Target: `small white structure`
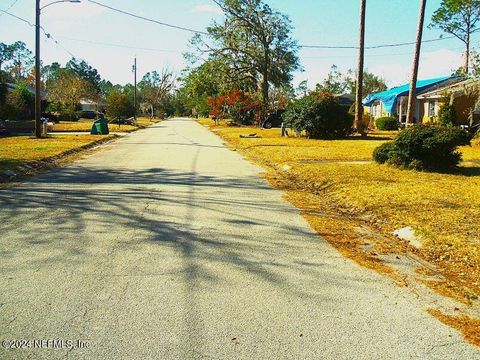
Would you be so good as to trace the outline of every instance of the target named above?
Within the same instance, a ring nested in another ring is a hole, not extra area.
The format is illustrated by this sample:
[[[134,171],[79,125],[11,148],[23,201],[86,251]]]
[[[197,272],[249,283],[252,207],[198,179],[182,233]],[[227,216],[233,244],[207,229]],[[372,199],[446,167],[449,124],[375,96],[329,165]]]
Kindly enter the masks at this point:
[[[102,110],[105,108],[106,104],[102,102],[96,102],[91,100],[85,99],[83,100],[81,100],[79,104],[80,106],[80,110],[83,111],[96,111],[103,112]]]

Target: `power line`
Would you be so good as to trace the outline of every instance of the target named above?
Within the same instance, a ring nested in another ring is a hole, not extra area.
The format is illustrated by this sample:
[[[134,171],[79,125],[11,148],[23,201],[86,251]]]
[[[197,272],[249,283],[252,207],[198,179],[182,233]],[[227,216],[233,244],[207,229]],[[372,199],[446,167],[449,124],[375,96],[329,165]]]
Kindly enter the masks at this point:
[[[11,5],[6,8],[5,11],[9,11],[18,1],[19,0],[14,0],[11,4]],[[0,17],[4,15],[4,13],[2,13],[1,12]]]
[[[413,52],[405,52],[401,53],[394,53],[370,54],[366,54],[365,57],[381,57],[402,56],[410,56],[414,54]],[[352,58],[352,55],[340,55],[332,54],[334,55],[316,56],[302,56],[302,59],[321,59],[340,58]],[[464,48],[462,47],[458,47],[456,48],[448,49],[452,51],[457,51],[464,50]],[[425,51],[423,54],[422,52],[422,57],[425,56]]]
[[[48,39],[52,41],[70,55],[71,57],[75,58],[77,57],[50,34],[52,33],[47,32],[43,26],[40,26],[40,28],[44,34]],[[23,22],[32,27],[36,27],[36,25],[29,21],[5,10],[0,9],[1,12],[11,16]]]
[[[131,13],[117,8],[112,7],[108,5],[92,0],[86,0],[88,1],[99,6],[109,9],[116,12],[146,21],[158,24],[164,26],[181,30],[186,31],[193,33],[205,35],[209,35],[207,33],[202,31],[196,30],[182,26],[174,25],[149,18]]]
[[[138,50],[150,51],[157,52],[167,52],[181,54],[188,50],[181,51],[153,48],[132,46],[123,44],[106,42],[102,42],[83,39],[73,38],[65,36],[57,36],[63,39],[80,42],[92,44],[97,45],[108,46],[122,48]],[[386,54],[388,53],[380,54],[367,54],[366,57],[381,57],[411,55],[414,53],[410,52],[404,52],[402,53],[394,53]],[[301,58],[310,59],[335,58],[351,58],[351,55],[330,55],[326,56],[305,56]],[[461,50],[464,48],[455,48],[454,50]]]
[[[93,0],[86,0],[99,6],[136,18],[149,22],[152,22],[164,26],[198,34],[207,35],[209,33],[163,22],[153,19],[131,13]],[[358,46],[345,46],[323,45],[299,45],[299,48],[310,49],[347,49],[358,50]],[[399,47],[413,45],[416,43],[414,42],[406,42],[402,43],[398,43],[367,46],[364,48],[368,50],[373,49]],[[166,50],[146,48],[139,48],[116,44],[105,44],[98,43],[102,45],[122,47],[142,50],[157,51],[166,51]],[[441,41],[454,38],[454,36],[448,36],[435,39],[423,40],[422,43],[428,43]],[[22,19],[15,15],[9,13],[8,10],[1,10],[1,11],[28,23],[29,25],[33,25],[24,19]],[[74,39],[78,41],[85,41],[83,40]],[[13,6],[17,0],[10,6]]]
[[[146,21],[173,28],[194,33],[204,35],[209,35],[206,32],[180,26],[170,24],[149,18],[131,13],[99,2],[94,0],[86,0],[92,3],[105,8],[133,17]],[[358,49],[358,46],[344,46],[322,45],[299,45],[300,48],[323,49]],[[375,49],[397,47],[406,46],[415,44],[415,42],[405,42],[403,43],[397,43],[368,46],[364,49]],[[422,43],[436,42],[454,38],[454,36],[450,36],[448,37],[443,37],[435,39],[431,39],[422,41]]]
[[[299,45],[300,48],[323,49],[351,49],[358,50],[358,46],[340,46],[318,45]],[[365,49],[375,49],[384,48],[399,47],[404,46],[415,45],[415,42],[406,42],[402,43],[386,44],[370,46],[366,46]],[[435,39],[423,40],[422,43],[426,43],[435,42],[446,40],[454,38],[454,36],[450,36],[446,37],[443,37]]]
[[[61,48],[66,52],[73,58],[77,58],[74,54],[54,38],[53,37],[50,33],[48,33],[42,28],[43,31],[46,37],[53,41],[53,42]]]
[[[30,26],[35,27],[35,26],[36,25],[31,22],[12,13],[11,13],[7,10],[0,9],[1,12],[5,14],[9,15],[27,24]]]
[[[98,2],[93,0],[86,0],[88,1],[102,7],[130,16],[146,21],[156,23],[164,26],[200,34],[207,35],[207,33],[200,31],[175,25],[169,24],[124,11]],[[182,53],[181,51],[177,51],[153,48],[138,47],[120,44],[112,43],[91,41],[91,40],[78,39],[61,36],[62,37],[69,40],[107,46],[140,50],[160,52]],[[310,45],[309,45],[300,45],[299,48],[308,49],[345,49],[358,50],[357,46]],[[416,43],[414,42],[405,42],[403,43],[397,43],[368,46],[364,49],[374,49],[398,47],[413,45]],[[42,28],[42,30],[48,38],[55,42],[59,46],[63,48],[68,53],[73,57],[75,57],[72,53],[61,44]],[[16,18],[34,27],[35,25],[25,19],[19,17],[5,10],[0,10],[0,11]],[[437,42],[454,38],[452,35],[448,37],[443,37],[435,39],[424,40],[423,43]],[[376,54],[374,55],[367,55],[370,56],[406,55],[408,54]]]
[[[185,51],[179,51],[162,49],[154,48],[140,47],[121,44],[116,43],[102,42],[83,39],[80,39],[63,36],[58,36],[61,38],[68,40],[82,42],[97,45],[107,46],[130,49],[139,50],[158,52],[164,52],[177,53],[181,54]]]

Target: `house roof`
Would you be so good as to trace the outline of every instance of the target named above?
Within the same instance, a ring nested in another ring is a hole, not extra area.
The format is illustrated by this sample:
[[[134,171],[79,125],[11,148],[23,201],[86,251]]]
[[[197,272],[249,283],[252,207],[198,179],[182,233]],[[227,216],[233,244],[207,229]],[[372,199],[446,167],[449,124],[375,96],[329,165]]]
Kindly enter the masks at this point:
[[[10,83],[6,83],[6,85],[7,89],[14,90],[18,88],[18,84]],[[27,85],[25,87],[27,90],[29,92],[34,95],[35,95],[35,88]],[[40,93],[42,100],[46,98],[46,93],[45,91],[41,91]]]
[[[97,106],[95,105],[104,106],[107,104],[103,101],[101,101],[97,102],[89,99],[83,99],[79,101],[80,105],[92,105]]]
[[[355,101],[355,95],[351,94],[334,94],[335,97],[341,106],[351,106]]]
[[[371,106],[374,102],[378,100],[382,102],[386,109],[389,114],[394,113],[397,103],[397,99],[402,96],[408,95],[410,89],[410,85],[408,82],[407,84],[389,89],[385,91],[369,95],[368,97],[363,100],[363,104],[367,106]],[[416,86],[416,93],[422,93],[436,86],[441,84],[443,85],[461,81],[462,78],[448,76],[450,77],[441,77],[432,79],[422,80],[418,80]]]
[[[435,98],[444,97],[448,94],[458,95],[462,95],[470,91],[478,91],[480,88],[480,79],[467,79],[455,83],[443,84],[442,86],[438,86],[423,93],[417,96],[418,99]]]

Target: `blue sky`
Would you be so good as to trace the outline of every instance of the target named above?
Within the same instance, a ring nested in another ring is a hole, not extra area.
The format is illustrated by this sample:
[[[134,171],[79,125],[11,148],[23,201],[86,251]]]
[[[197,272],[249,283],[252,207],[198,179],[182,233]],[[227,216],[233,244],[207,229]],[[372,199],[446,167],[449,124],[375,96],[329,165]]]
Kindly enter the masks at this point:
[[[140,78],[146,72],[168,66],[178,73],[185,66],[182,54],[188,47],[189,33],[152,24],[113,12],[82,0],[81,4],[56,4],[46,9],[42,15],[42,24],[61,44],[77,57],[84,59],[99,70],[103,77],[115,83],[123,84],[132,81],[131,66],[135,55],[138,59],[138,68]],[[266,0],[272,7],[290,16],[295,28],[294,35],[302,45],[357,45],[358,11],[359,0]],[[367,24],[366,39],[367,45],[408,42],[414,41],[418,14],[419,0],[367,0]],[[215,19],[221,20],[221,13],[211,0],[97,0],[108,5],[161,21],[196,29],[203,30]],[[333,63],[343,71],[356,66],[356,50],[329,50],[303,49],[299,54],[304,71],[295,74],[295,84],[306,79],[311,87],[324,78]],[[366,69],[386,78],[389,85],[396,85],[408,81],[413,50],[413,45],[395,48],[370,50],[366,52]],[[424,45],[420,68],[420,79],[447,75],[462,64],[462,53],[463,45],[459,40],[450,39]],[[34,28],[0,12],[0,42],[10,43],[20,39],[33,50],[34,40]],[[63,49],[43,36],[42,43],[42,62],[47,63],[55,61],[65,63],[71,56]],[[18,0],[9,12],[33,21],[34,17],[34,0]],[[430,21],[431,15],[440,4],[440,0],[429,0],[427,4],[426,26]],[[438,38],[442,32],[426,28],[423,39]],[[96,42],[123,45],[133,47],[156,49],[152,51],[95,44]],[[7,9],[15,0],[0,0],[0,9]],[[43,6],[52,0],[42,0]],[[478,36],[474,36],[474,45],[478,41]]]

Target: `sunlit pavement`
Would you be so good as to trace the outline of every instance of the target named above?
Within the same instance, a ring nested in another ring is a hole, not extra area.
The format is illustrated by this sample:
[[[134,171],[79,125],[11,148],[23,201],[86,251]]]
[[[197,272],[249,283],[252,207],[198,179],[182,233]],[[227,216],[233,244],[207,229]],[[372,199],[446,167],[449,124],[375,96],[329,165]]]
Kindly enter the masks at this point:
[[[173,119],[126,136],[73,165],[43,174],[14,189],[0,191],[0,340],[52,340],[48,342],[13,343],[26,349],[6,349],[12,342],[1,343],[0,358],[59,358],[118,359],[237,359],[480,359],[480,351],[466,342],[457,331],[443,325],[424,310],[410,290],[397,287],[389,280],[343,258],[312,231],[296,209],[283,200],[280,191],[271,189],[259,175],[260,169],[223,146],[221,140],[197,123],[184,119]]]

